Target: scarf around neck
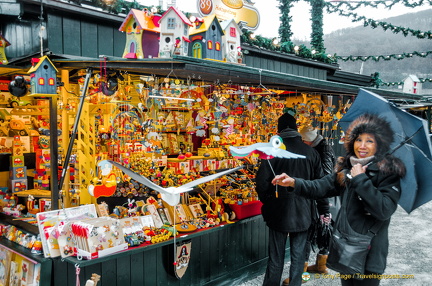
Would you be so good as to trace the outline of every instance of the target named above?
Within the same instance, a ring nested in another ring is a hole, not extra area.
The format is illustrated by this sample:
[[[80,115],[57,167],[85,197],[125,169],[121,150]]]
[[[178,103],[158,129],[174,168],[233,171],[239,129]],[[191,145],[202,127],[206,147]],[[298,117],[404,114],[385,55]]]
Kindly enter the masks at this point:
[[[363,166],[367,164],[372,161],[375,157],[376,156],[372,156],[364,158],[358,158],[354,156],[351,156],[350,158],[350,162],[353,167],[356,164],[361,164]]]
[[[310,146],[313,147],[315,147],[324,139],[322,135],[318,134],[317,136],[311,144]]]
[[[301,137],[301,134],[297,131],[293,129],[287,128],[283,130],[278,135],[283,138],[288,138]]]

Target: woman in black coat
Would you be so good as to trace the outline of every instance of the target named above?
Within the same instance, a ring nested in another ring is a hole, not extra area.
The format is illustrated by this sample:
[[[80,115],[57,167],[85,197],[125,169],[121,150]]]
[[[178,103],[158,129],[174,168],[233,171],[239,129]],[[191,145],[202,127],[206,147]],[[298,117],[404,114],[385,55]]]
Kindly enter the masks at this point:
[[[365,235],[377,220],[382,223],[380,228],[372,240],[365,267],[366,280],[357,280],[355,276],[348,279],[341,279],[343,286],[350,285],[379,285],[380,280],[378,275],[384,273],[388,251],[388,228],[391,216],[395,212],[401,194],[400,179],[404,176],[406,171],[403,163],[400,159],[388,154],[393,138],[393,132],[389,123],[377,115],[365,114],[353,121],[347,131],[344,146],[346,150],[346,156],[338,159],[334,173],[317,180],[310,181],[291,177],[284,173],[275,177],[271,183],[293,188],[296,194],[309,198],[333,197],[340,194],[342,202],[347,195],[346,205],[348,222],[354,231]]]

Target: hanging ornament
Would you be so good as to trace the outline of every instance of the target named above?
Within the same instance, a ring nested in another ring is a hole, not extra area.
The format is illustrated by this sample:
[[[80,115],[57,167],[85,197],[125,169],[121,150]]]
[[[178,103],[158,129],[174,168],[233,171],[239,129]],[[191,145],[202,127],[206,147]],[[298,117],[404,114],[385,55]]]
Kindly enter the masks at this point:
[[[26,94],[28,90],[26,82],[23,76],[18,75],[18,76],[14,77],[16,78],[10,82],[8,86],[8,89],[11,94],[17,97],[21,97],[25,95]]]

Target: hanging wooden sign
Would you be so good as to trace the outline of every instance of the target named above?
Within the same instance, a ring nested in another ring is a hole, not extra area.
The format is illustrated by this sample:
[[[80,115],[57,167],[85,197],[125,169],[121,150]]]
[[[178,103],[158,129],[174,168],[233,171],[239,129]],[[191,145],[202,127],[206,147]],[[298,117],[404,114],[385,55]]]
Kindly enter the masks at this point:
[[[186,241],[180,242],[176,244],[176,254],[174,266],[174,270],[175,274],[178,279],[181,279],[185,273],[189,264],[191,251],[191,240]]]

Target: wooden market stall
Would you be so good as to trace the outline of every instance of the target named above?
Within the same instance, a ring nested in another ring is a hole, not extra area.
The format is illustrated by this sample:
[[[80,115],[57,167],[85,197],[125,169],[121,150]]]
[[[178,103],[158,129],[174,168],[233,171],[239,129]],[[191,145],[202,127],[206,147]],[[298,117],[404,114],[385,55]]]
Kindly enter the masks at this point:
[[[214,152],[223,150],[220,146],[210,146],[211,133],[199,138],[191,136],[189,128],[199,131],[198,126],[187,126],[185,119],[182,127],[166,128],[173,123],[155,124],[158,120],[166,122],[174,112],[185,118],[196,118],[200,111],[211,111],[215,116],[215,97],[222,97],[233,102],[229,111],[234,123],[214,117],[206,119],[210,127],[231,125],[245,128],[232,142],[245,145],[259,140],[266,141],[274,128],[274,121],[284,110],[298,105],[317,106],[324,121],[320,121],[338,149],[339,133],[333,117],[354,99],[360,87],[372,90],[388,98],[403,98],[407,100],[418,100],[420,96],[370,88],[370,77],[340,71],[338,66],[242,44],[243,57],[241,63],[226,62],[213,59],[201,59],[179,54],[166,58],[122,58],[127,36],[119,31],[120,25],[124,24],[125,15],[116,15],[97,10],[91,10],[70,2],[24,0],[17,15],[2,15],[0,22],[3,33],[11,45],[7,50],[11,65],[0,65],[0,76],[13,80],[13,76],[37,73],[41,64],[45,62],[58,91],[48,96],[46,92],[32,91],[33,98],[49,109],[48,118],[40,118],[41,114],[27,114],[51,125],[40,130],[50,140],[37,143],[44,145],[43,151],[25,153],[24,160],[29,171],[41,169],[41,165],[50,169],[49,186],[44,186],[50,193],[53,210],[88,204],[108,202],[111,212],[115,206],[126,204],[129,199],[141,199],[138,195],[131,197],[120,192],[108,197],[97,198],[89,194],[87,186],[98,183],[98,162],[102,159],[124,160],[126,152],[115,151],[112,142],[104,137],[109,133],[125,148],[133,143],[124,139],[136,135],[147,136],[142,127],[148,122],[162,127],[167,139],[165,145],[183,135],[187,144],[180,151],[193,153],[192,161],[207,160],[205,154],[211,148],[210,160],[224,162],[216,167],[197,171],[206,173],[236,166],[231,158]],[[5,239],[0,240],[0,247],[6,248],[40,268],[40,285],[76,285],[78,280],[82,285],[95,273],[100,275],[100,285],[224,285],[228,281],[240,282],[264,272],[267,261],[267,229],[258,211],[232,223],[225,223],[176,237],[177,243],[192,242],[188,269],[179,280],[174,274],[174,239],[132,247],[100,258],[79,260],[73,257],[44,257]],[[196,100],[191,105],[157,101],[157,114],[154,106],[149,104],[150,95],[159,96],[168,90],[178,99],[179,94]],[[1,222],[16,227],[34,235],[45,235],[41,229],[1,213]],[[158,162],[171,160],[172,166],[180,166],[179,150],[170,145],[167,157],[153,156]],[[9,171],[6,167],[11,155],[1,154],[0,158],[7,183]],[[121,126],[114,123],[124,114],[133,119]],[[46,185],[46,174],[35,174],[34,180]],[[71,164],[78,171],[72,175]],[[249,114],[247,120],[241,119],[245,114]],[[150,156],[158,153],[151,149]],[[32,88],[37,88],[37,83],[33,82]],[[23,14],[25,19],[15,18]],[[36,74],[30,80],[40,77]],[[138,120],[140,129],[134,123]],[[46,29],[46,36],[41,32]],[[165,161],[161,167],[168,165]]]

